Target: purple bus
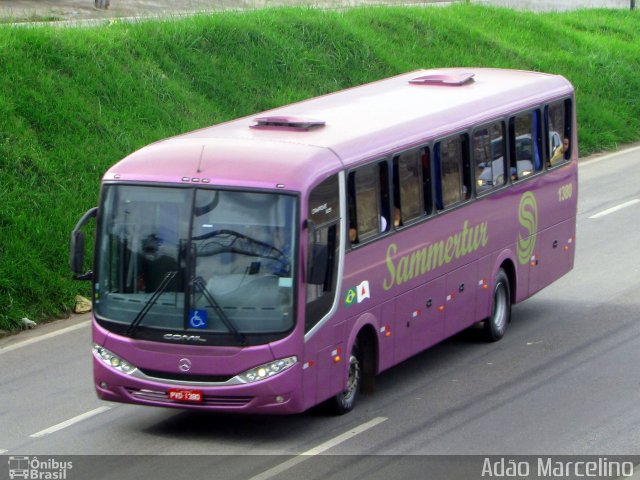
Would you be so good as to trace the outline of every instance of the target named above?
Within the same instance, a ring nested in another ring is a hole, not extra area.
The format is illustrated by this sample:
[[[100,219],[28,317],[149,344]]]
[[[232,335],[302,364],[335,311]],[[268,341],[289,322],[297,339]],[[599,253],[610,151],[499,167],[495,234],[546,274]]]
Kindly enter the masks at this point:
[[[571,270],[574,263],[578,157],[574,89],[564,77],[542,73],[478,68],[416,71],[159,141],[129,155],[104,174],[99,204],[78,222],[71,239],[71,267],[77,278],[93,281],[93,363],[96,393],[103,400],[158,406],[249,413],[282,414],[300,412],[326,401],[338,414],[351,411],[361,390],[371,388],[375,375],[476,323],[489,342],[501,339],[511,319],[511,305],[524,300]],[[81,228],[92,217],[97,217],[94,269],[83,274],[84,238]]]

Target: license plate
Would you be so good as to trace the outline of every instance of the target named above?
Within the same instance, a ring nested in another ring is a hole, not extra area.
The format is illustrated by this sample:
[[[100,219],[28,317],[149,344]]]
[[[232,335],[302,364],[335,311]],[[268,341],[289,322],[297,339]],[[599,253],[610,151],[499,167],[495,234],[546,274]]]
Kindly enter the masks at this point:
[[[168,394],[169,401],[170,400],[181,402],[188,402],[199,403],[203,401],[203,395],[202,391],[198,390],[178,389],[169,389]]]

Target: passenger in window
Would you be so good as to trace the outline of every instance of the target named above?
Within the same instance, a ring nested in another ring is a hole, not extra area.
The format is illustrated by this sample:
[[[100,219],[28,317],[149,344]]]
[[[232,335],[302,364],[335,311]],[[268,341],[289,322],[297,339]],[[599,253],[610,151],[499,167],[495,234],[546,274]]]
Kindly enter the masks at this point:
[[[355,195],[355,188],[351,181],[349,184],[349,202],[348,206],[349,216],[349,225],[348,236],[350,243],[358,243],[357,220],[356,216]]]
[[[358,239],[357,224],[355,216],[351,208],[350,210],[350,214],[349,235],[349,239],[350,243],[358,243]]]
[[[556,148],[550,160],[550,165],[553,166],[566,158],[565,156],[569,149],[570,142],[568,138],[564,137],[562,144]]]
[[[349,231],[349,239],[352,244],[358,243],[358,236],[357,229],[351,225]],[[388,222],[384,216],[380,216],[380,233],[387,231]],[[394,226],[400,226],[399,216],[394,218]],[[399,212],[399,209],[396,208],[396,211]],[[398,219],[398,223],[396,223],[396,218]],[[396,214],[399,215],[399,213]]]
[[[396,206],[395,208],[394,206],[394,226],[397,227],[401,226],[402,224],[402,219],[401,212],[400,208]]]
[[[351,243],[357,243],[357,229],[353,227],[350,227],[349,230],[349,239]]]

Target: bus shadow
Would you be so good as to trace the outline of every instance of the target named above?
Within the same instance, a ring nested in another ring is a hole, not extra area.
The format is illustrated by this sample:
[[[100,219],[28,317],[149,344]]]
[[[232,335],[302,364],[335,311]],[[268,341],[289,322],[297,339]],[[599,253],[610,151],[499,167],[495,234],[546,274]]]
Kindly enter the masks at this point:
[[[485,363],[494,355],[517,355],[529,339],[536,338],[542,333],[552,337],[561,334],[563,315],[569,315],[574,319],[588,315],[589,307],[577,302],[565,301],[540,301],[530,300],[513,308],[512,321],[504,338],[499,342],[486,342],[481,325],[475,325],[377,375],[375,391],[371,394],[362,394],[355,411],[345,417],[333,416],[323,404],[302,413],[288,416],[246,415],[210,412],[184,411],[169,414],[155,423],[142,426],[141,430],[148,435],[215,442],[228,442],[249,445],[259,445],[259,450],[278,447],[279,442],[303,438],[312,446],[314,438],[322,438],[322,432],[342,433],[344,429],[385,413],[399,399],[412,395],[415,388],[424,388],[426,384],[436,384],[474,365]],[[416,385],[416,378],[421,378],[420,382]]]
[[[275,450],[280,442],[308,437],[310,442],[324,430],[336,427],[345,428],[358,421],[356,415],[342,417],[332,414],[325,404],[320,404],[302,413],[291,415],[264,415],[214,412],[186,410],[174,412],[169,411],[166,417],[154,423],[148,423],[139,430],[148,435],[195,440],[250,444],[256,444],[259,450],[268,449],[272,445]]]

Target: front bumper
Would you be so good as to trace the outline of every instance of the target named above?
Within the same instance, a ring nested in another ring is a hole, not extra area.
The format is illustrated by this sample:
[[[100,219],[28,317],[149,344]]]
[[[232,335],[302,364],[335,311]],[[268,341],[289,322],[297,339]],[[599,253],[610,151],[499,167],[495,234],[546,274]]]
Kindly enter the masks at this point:
[[[174,408],[257,414],[288,414],[301,412],[303,408],[302,387],[302,367],[299,363],[276,375],[256,382],[232,386],[186,382],[182,385],[174,380],[164,381],[159,378],[140,378],[114,370],[93,355],[94,378],[96,391],[99,398],[108,401]],[[201,391],[203,396],[202,402],[194,403],[173,400],[169,398],[169,390],[176,388]]]

